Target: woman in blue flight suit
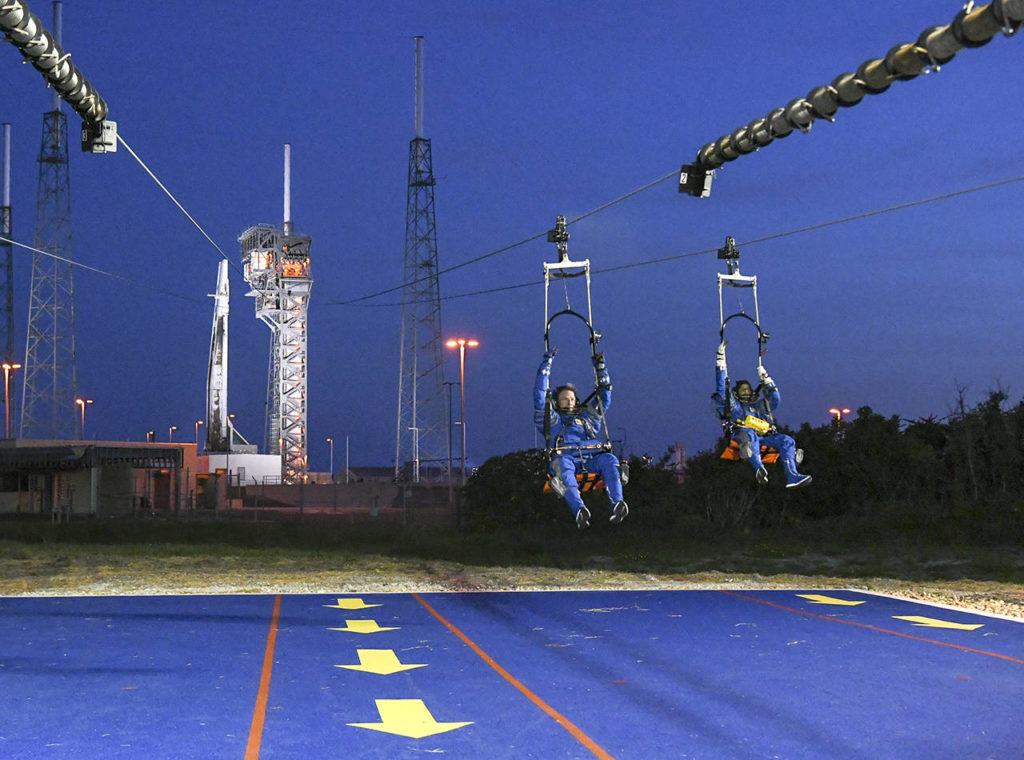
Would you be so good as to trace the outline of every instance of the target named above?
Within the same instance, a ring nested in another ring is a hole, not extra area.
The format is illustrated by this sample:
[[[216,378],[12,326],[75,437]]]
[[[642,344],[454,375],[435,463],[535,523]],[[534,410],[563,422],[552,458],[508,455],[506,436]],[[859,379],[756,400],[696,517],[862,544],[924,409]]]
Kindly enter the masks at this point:
[[[760,452],[762,444],[778,449],[787,480],[786,488],[795,488],[811,482],[811,476],[802,474],[797,471],[795,440],[791,437],[777,432],[770,414],[779,406],[781,398],[778,388],[760,363],[757,370],[765,397],[759,400],[749,381],[741,380],[736,383],[729,402],[730,410],[726,412],[726,396],[727,368],[725,354],[726,342],[721,342],[716,357],[716,392],[712,397],[715,408],[721,419],[728,422],[732,438],[738,445],[743,458],[749,460],[755,471],[757,481],[762,484],[767,483],[768,473],[762,462]]]
[[[534,390],[535,424],[545,433],[545,421],[551,438],[544,443],[555,450],[550,465],[553,476],[553,490],[560,493],[573,510],[578,528],[588,528],[591,514],[583,502],[576,477],[576,472],[600,473],[611,501],[610,523],[619,523],[628,515],[628,506],[624,500],[618,458],[604,447],[599,435],[603,423],[602,414],[610,405],[612,387],[602,354],[593,355],[593,360],[597,378],[597,397],[581,408],[575,386],[568,384],[557,387],[552,397],[554,408],[548,408],[547,397],[552,362],[557,349],[552,349],[544,358],[538,370]]]

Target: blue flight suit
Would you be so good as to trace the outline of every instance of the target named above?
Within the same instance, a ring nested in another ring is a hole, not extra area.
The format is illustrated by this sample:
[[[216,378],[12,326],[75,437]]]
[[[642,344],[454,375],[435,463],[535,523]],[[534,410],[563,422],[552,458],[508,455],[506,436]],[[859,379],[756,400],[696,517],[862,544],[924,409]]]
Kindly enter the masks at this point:
[[[774,412],[781,400],[780,391],[771,379],[762,391],[765,397],[746,403],[739,402],[734,393],[730,394],[731,410],[727,415],[725,408],[726,384],[726,369],[716,365],[716,392],[712,397],[715,409],[721,419],[728,421],[732,427],[732,438],[745,454],[749,453],[749,460],[756,472],[763,466],[760,451],[762,443],[778,450],[787,479],[787,484],[796,484],[804,481],[806,477],[798,472],[795,460],[796,446],[794,439],[787,435],[773,431],[763,435],[748,427],[737,426],[737,422],[745,419],[748,415],[764,421],[774,427],[769,412]]]
[[[602,358],[596,356],[594,361],[598,374],[598,394],[588,404],[571,413],[560,413],[555,408],[548,409],[546,403],[553,352],[546,354],[538,369],[534,390],[534,420],[539,430],[544,431],[545,415],[549,414],[550,439],[546,444],[554,442],[556,446],[577,446],[553,456],[550,466],[552,472],[565,486],[564,498],[576,515],[584,505],[575,475],[581,469],[589,473],[600,473],[612,504],[624,500],[618,458],[610,452],[585,447],[603,445],[604,439],[599,437],[602,424],[600,409],[607,410],[610,405],[612,385]]]

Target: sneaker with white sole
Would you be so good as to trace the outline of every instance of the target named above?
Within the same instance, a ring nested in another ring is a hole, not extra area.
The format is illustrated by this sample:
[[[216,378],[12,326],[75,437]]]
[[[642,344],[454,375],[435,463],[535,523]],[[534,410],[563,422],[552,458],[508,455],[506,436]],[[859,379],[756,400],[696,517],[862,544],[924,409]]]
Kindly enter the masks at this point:
[[[629,511],[627,504],[623,501],[618,501],[613,505],[609,521],[614,524],[621,523],[624,518],[628,515]]]
[[[812,478],[810,475],[801,475],[798,479],[792,482],[787,483],[786,488],[794,488],[802,486],[811,482]]]
[[[762,464],[756,471],[756,479],[759,484],[766,484],[768,481],[768,473],[765,467]]]
[[[576,513],[576,524],[578,529],[583,529],[589,527],[589,521],[591,514],[587,507],[583,505]]]

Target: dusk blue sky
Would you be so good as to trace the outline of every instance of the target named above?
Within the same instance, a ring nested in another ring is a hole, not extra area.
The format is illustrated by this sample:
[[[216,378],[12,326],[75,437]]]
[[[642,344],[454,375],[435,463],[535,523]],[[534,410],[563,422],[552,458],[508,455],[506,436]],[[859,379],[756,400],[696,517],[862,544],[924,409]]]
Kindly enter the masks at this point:
[[[340,468],[348,435],[351,465],[393,465],[398,392],[401,292],[345,303],[402,284],[409,142],[414,136],[414,35],[424,36],[424,134],[432,143],[439,263],[442,270],[544,233],[561,213],[571,220],[674,172],[705,144],[955,17],[956,0],[751,3],[747,2],[313,1],[168,3],[150,0],[65,1],[63,46],[106,101],[124,139],[238,266],[238,234],[255,223],[281,224],[283,144],[292,144],[292,216],[296,232],[312,236],[313,293],[309,329],[309,468],[327,470],[329,436]],[[765,364],[781,388],[780,423],[825,425],[830,406],[863,407],[909,419],[948,415],[962,386],[971,405],[1001,385],[1016,403],[1024,393],[1024,322],[1020,319],[1023,181],[787,236],[779,234],[1024,176],[1024,39],[998,36],[983,48],[962,50],[941,71],[894,84],[888,91],[724,166],[706,200],[678,194],[675,176],[570,226],[569,254],[593,262],[593,315],[615,388],[608,424],[630,453],[659,455],[678,441],[693,454],[714,444],[721,431],[709,405],[719,324],[715,250],[731,235],[741,250],[741,271],[758,276],[762,326],[771,333]],[[189,441],[202,414],[218,254],[123,148],[113,155],[82,154],[75,143],[70,152],[74,259],[131,281],[75,270],[79,394],[95,400],[87,413],[88,438],[143,441],[147,430]],[[544,348],[542,262],[556,260],[555,248],[542,237],[441,277],[443,335],[478,338],[466,361],[467,447],[473,462],[535,445],[530,390]],[[0,121],[12,123],[14,237],[32,244],[42,118],[51,100],[42,77],[7,45],[0,48]],[[229,404],[242,434],[261,444],[269,330],[256,320],[238,269],[232,270]],[[590,383],[583,335],[554,335],[560,349],[552,380]],[[17,346],[24,351],[31,254],[15,248]],[[755,353],[739,339],[730,352],[731,375],[755,378]],[[29,7],[49,23],[52,3],[35,0]],[[457,352],[448,352],[446,372],[458,380]],[[65,105],[74,134],[80,121]]]

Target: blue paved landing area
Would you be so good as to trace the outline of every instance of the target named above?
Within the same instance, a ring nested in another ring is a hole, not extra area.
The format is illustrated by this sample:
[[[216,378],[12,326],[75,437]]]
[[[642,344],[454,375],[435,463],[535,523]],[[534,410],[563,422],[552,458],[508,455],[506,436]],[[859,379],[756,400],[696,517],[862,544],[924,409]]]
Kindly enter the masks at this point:
[[[37,598],[0,598],[0,759],[68,759],[105,758],[273,760],[284,758],[468,758],[769,759],[1019,759],[1024,757],[1024,623],[851,591],[723,591],[707,590],[318,595]]]

